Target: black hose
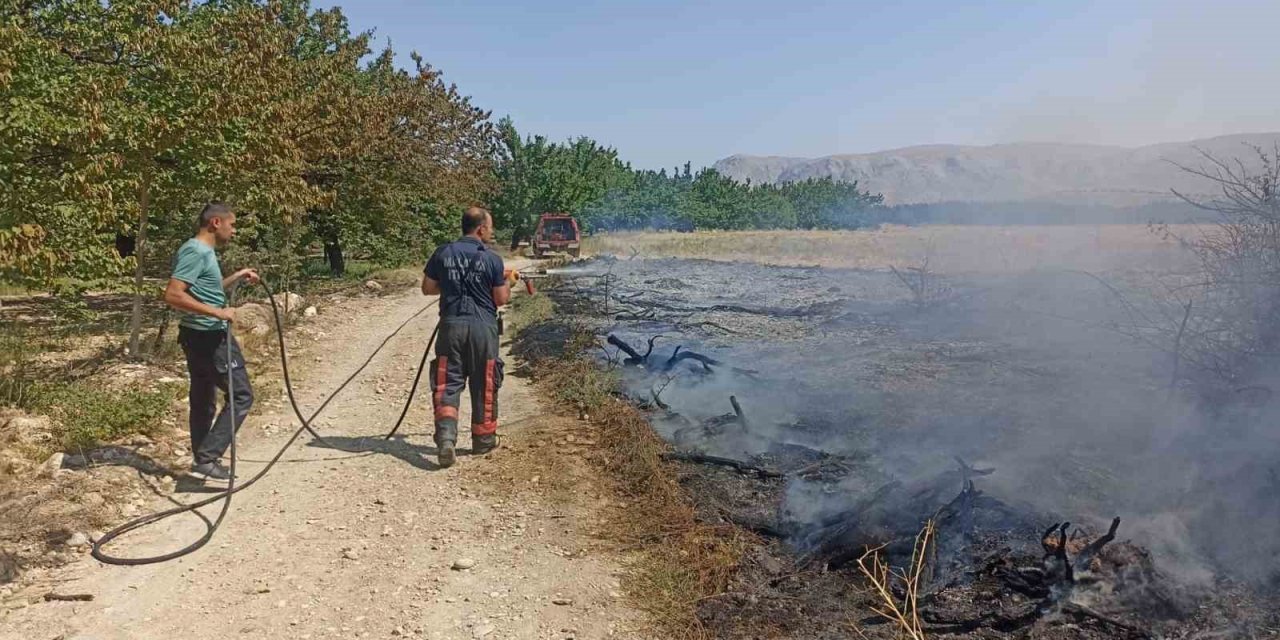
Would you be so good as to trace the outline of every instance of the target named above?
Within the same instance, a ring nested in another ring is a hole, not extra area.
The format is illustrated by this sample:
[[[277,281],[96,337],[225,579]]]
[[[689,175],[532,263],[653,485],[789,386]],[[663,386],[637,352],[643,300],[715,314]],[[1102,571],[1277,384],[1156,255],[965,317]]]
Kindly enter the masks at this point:
[[[440,325],[439,321],[434,327],[417,369],[415,377],[402,411],[392,429],[383,439],[389,440],[396,434],[407,414],[415,394],[423,371],[430,355],[432,347],[437,337]]]
[[[230,412],[232,435],[229,451],[231,477],[225,490],[196,502],[171,508],[134,519],[111,530],[94,542],[91,553],[94,558],[107,564],[133,566],[163,562],[187,555],[201,548],[210,541],[229,510],[232,495],[251,486],[267,474],[304,430],[323,443],[323,439],[310,425],[338,394],[346,388],[372,361],[375,356],[408,324],[438,302],[436,298],[409,317],[381,342],[363,363],[334,390],[325,399],[309,418],[304,417],[295,397],[290,378],[281,317],[271,287],[264,281],[260,281],[268,295],[274,319],[286,392],[293,410],[301,425],[260,471],[242,485],[235,485],[236,456],[236,432],[231,352],[231,325],[227,325],[228,377],[227,405]],[[206,519],[207,531],[194,542],[178,550],[157,556],[130,558],[112,556],[103,551],[103,547],[120,536],[178,514],[190,512],[220,500],[224,503],[216,520],[210,524]],[[392,432],[399,428],[406,415],[438,330],[438,323],[425,350],[406,404]]]

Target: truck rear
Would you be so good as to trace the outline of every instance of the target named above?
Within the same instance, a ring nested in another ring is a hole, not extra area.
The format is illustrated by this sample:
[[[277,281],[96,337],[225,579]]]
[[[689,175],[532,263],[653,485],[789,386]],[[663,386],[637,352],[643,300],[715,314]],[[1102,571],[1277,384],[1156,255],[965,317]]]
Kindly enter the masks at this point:
[[[546,213],[541,216],[531,242],[531,246],[535,257],[541,258],[545,254],[555,252],[566,253],[574,258],[580,256],[581,234],[577,222],[571,215],[560,213]]]

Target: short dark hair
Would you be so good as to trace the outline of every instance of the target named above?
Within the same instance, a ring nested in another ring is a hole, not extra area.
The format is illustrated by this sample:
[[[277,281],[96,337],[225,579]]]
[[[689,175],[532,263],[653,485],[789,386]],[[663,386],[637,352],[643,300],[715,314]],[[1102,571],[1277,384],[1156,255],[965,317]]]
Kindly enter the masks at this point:
[[[210,221],[215,218],[222,218],[232,214],[233,211],[230,205],[220,202],[209,202],[203,208],[197,220],[197,228],[200,229],[207,227]]]
[[[487,218],[491,215],[487,209],[477,206],[470,206],[463,212],[461,225],[463,235],[469,235],[485,223]]]

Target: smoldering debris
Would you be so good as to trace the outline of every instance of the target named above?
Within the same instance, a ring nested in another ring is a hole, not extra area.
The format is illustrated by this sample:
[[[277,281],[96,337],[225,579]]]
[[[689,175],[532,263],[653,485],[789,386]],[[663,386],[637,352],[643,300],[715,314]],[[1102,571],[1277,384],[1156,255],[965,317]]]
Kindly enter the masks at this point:
[[[784,268],[674,260],[616,262],[596,281],[579,279],[552,292],[576,317],[595,326],[607,365],[617,366],[636,402],[650,411],[653,426],[673,443],[675,460],[704,518],[738,524],[770,540],[744,568],[739,586],[751,595],[731,594],[706,604],[706,619],[725,625],[732,601],[751,605],[738,629],[790,620],[783,607],[765,606],[769,598],[798,599],[830,616],[828,630],[845,624],[859,597],[848,596],[849,607],[809,601],[861,585],[855,562],[871,545],[900,567],[925,521],[937,530],[923,613],[930,628],[944,632],[1039,637],[1137,637],[1262,628],[1278,621],[1267,601],[1280,578],[1280,542],[1269,527],[1248,517],[1280,511],[1259,498],[1265,487],[1252,472],[1225,473],[1217,434],[1232,433],[1228,464],[1252,458],[1242,469],[1264,469],[1280,455],[1233,412],[1209,415],[1169,396],[1159,356],[1101,328],[1115,319],[1095,286],[1055,273],[948,279],[938,304],[921,305],[892,273]],[[823,632],[788,629],[789,637],[823,637]]]

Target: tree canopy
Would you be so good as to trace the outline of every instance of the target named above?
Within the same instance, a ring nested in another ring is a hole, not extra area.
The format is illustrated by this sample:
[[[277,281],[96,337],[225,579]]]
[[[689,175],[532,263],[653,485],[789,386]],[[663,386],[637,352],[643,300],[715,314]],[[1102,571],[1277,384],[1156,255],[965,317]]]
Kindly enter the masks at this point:
[[[240,215],[241,257],[288,272],[316,243],[322,244],[335,272],[343,269],[343,247],[380,257],[420,255],[452,225],[444,215],[491,192],[497,137],[488,115],[415,54],[413,70],[397,69],[389,47],[374,55],[368,33],[353,34],[340,9],[314,10],[306,0],[4,0],[0,14],[0,161],[0,278],[32,286],[50,285],[59,277],[99,283],[132,272],[137,298],[132,346],[136,347],[138,312],[145,276],[163,277],[169,248],[192,233],[194,216],[204,201],[230,201]]]
[[[854,228],[871,224],[870,210],[882,203],[882,197],[859,189],[857,183],[844,183],[825,178],[776,185],[740,183],[708,167],[694,172],[688,163],[668,174],[666,170],[637,170],[619,160],[617,151],[584,137],[556,144],[541,136],[521,137],[510,119],[498,124],[503,148],[497,167],[499,191],[494,200],[494,214],[500,226],[513,230],[517,239],[531,231],[539,213],[564,212],[575,214],[587,229],[695,229],[733,229]]]
[[[116,235],[158,241],[188,235],[200,202],[230,200],[248,221],[241,230],[253,246],[304,247],[313,235],[332,246],[351,245],[370,252],[388,251],[385,242],[415,237],[450,207],[468,203],[491,189],[496,136],[488,117],[419,57],[412,72],[395,68],[390,48],[373,55],[369,34],[353,34],[339,9],[313,10],[305,0],[118,0],[108,3],[91,0],[7,0],[0,27],[0,167],[0,242],[6,278],[44,283],[58,274],[90,279],[126,273],[143,247],[120,254]]]

